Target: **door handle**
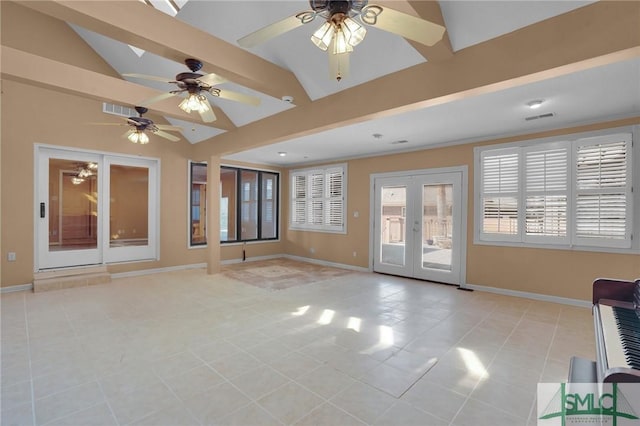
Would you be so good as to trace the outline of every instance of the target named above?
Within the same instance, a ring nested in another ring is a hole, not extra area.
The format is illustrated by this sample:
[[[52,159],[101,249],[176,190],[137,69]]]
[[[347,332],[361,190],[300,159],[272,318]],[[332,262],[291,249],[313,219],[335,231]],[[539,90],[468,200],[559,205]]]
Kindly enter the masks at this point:
[[[46,203],[42,202],[40,204],[40,218],[45,218],[46,214],[46,209],[45,204]]]

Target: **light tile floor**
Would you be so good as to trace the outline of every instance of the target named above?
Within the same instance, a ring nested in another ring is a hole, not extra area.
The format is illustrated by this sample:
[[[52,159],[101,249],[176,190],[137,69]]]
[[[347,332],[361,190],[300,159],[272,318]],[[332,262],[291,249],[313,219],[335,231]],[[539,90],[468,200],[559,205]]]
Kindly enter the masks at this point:
[[[352,273],[318,283],[276,291],[257,288],[221,275],[209,276],[202,269],[115,280],[109,284],[36,294],[24,292],[1,295],[1,425],[336,425],[534,425],[536,383],[565,381],[570,355],[594,356],[593,325],[589,309],[483,293],[458,291],[453,287],[376,274]]]

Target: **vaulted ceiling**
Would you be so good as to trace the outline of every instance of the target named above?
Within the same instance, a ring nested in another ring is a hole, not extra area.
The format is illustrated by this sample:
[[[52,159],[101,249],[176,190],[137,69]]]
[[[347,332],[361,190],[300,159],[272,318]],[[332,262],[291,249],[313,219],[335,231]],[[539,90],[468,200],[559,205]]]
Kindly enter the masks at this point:
[[[258,97],[262,104],[253,106],[218,98],[211,98],[218,119],[210,125],[203,124],[197,114],[188,115],[178,108],[179,99],[171,98],[149,105],[150,110],[187,129],[184,134],[202,160],[211,154],[247,162],[288,165],[394,152],[537,131],[640,114],[640,2],[539,1],[424,1],[402,0],[375,2],[445,26],[447,30],[441,41],[430,48],[376,28],[369,28],[365,39],[351,54],[351,74],[340,82],[330,79],[327,56],[308,40],[321,23],[318,19],[251,49],[240,48],[236,40],[268,24],[309,9],[308,1],[172,1],[180,9],[175,16],[162,11],[162,1],[28,1],[19,4],[68,23],[119,75],[107,75],[2,45],[2,77],[128,106],[174,88],[167,83],[120,76],[130,72],[172,78],[185,70],[184,58],[197,58],[203,62],[203,72],[214,73],[229,81],[216,87]],[[534,99],[545,100],[541,109],[531,111],[525,104]],[[532,116],[553,113],[550,118],[526,120]]]

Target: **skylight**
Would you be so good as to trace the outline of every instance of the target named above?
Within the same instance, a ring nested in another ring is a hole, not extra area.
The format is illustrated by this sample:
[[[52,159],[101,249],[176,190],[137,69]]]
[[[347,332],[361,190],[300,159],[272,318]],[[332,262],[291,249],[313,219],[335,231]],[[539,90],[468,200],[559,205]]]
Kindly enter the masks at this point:
[[[186,4],[188,0],[138,0],[156,9],[173,17],[175,17],[181,8]],[[144,50],[131,45],[129,46],[138,57],[142,57],[145,52]]]

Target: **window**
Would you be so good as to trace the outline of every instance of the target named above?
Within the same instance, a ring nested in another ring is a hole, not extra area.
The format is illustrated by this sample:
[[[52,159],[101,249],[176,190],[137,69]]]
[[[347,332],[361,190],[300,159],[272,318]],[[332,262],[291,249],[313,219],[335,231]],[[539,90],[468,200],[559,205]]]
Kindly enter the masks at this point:
[[[225,243],[270,240],[278,239],[279,173],[226,166],[220,166],[220,242]],[[191,246],[206,245],[206,193],[207,167],[206,163],[191,163],[190,188],[190,224]]]
[[[476,209],[477,240],[489,242],[511,242],[568,246],[583,246],[631,248],[633,194],[631,188],[631,133],[616,134],[565,141],[546,142],[501,148],[484,147],[476,148],[476,158],[479,163],[478,182],[478,201]]]
[[[221,239],[222,243],[235,242],[273,240],[278,238],[278,217],[279,173],[223,166],[222,166],[221,171]]]
[[[190,163],[190,225],[189,229],[190,241],[190,246],[206,245],[206,194],[207,172],[207,167],[206,163]]]
[[[290,229],[311,230],[330,232],[346,232],[345,219],[346,165],[339,165],[327,168],[296,170],[291,172],[291,218]]]

